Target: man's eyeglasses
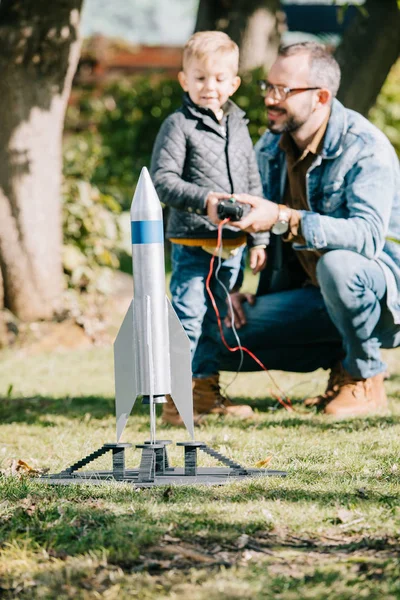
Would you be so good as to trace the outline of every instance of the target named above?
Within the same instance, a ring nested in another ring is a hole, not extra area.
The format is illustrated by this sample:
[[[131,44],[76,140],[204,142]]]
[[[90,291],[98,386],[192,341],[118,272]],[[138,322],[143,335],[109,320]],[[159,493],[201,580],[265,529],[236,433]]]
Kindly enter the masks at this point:
[[[285,101],[289,94],[295,92],[301,92],[310,90],[314,90],[321,89],[318,87],[312,87],[292,88],[286,87],[282,85],[275,85],[265,80],[260,80],[257,82],[261,92],[262,96],[265,97],[270,96],[273,100],[280,101]]]

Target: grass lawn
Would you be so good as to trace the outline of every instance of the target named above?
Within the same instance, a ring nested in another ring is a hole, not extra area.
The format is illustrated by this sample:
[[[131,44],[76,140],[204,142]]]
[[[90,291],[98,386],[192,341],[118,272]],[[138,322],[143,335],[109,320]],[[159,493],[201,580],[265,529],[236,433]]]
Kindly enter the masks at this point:
[[[0,354],[0,467],[6,474],[0,478],[0,598],[114,599],[118,598],[197,599],[400,598],[399,530],[400,452],[400,377],[395,370],[400,357],[398,350],[387,354],[393,377],[386,383],[390,398],[390,414],[364,419],[337,421],[303,410],[300,398],[323,388],[327,376],[322,372],[305,375],[274,373],[279,383],[289,393],[298,411],[291,414],[276,406],[266,374],[241,374],[228,390],[234,399],[247,401],[256,409],[256,420],[244,423],[211,416],[196,437],[249,466],[270,456],[270,468],[288,470],[287,479],[271,478],[232,483],[219,487],[170,487],[137,491],[126,485],[51,487],[7,474],[13,458],[56,472],[114,438],[112,349],[106,347],[34,354],[24,349]],[[148,437],[147,412],[137,406],[122,439],[138,444]],[[177,441],[187,439],[184,432],[157,424],[160,435]],[[131,449],[127,454],[128,465],[136,465],[140,455]],[[173,449],[170,456],[175,464],[184,463],[179,449]],[[212,459],[205,456],[201,465],[212,465]],[[98,464],[109,469],[106,457]],[[224,374],[224,382],[231,380],[231,374]]]

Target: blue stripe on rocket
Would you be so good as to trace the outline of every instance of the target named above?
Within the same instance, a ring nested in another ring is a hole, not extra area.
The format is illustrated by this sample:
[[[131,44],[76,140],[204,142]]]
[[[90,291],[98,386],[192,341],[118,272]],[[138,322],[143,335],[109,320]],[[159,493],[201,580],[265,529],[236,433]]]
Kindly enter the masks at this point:
[[[139,244],[160,243],[164,243],[163,224],[163,220],[151,220],[149,221],[132,221],[131,224],[132,244]]]

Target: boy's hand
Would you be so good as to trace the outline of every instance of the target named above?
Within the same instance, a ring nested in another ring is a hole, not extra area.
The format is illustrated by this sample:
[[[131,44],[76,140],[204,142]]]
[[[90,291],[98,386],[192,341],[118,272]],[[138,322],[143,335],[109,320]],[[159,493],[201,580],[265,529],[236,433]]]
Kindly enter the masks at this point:
[[[217,207],[220,200],[230,198],[232,195],[221,192],[209,192],[206,199],[206,204],[207,216],[213,224],[218,225],[220,222],[217,211]]]
[[[250,267],[254,275],[258,273],[264,269],[266,265],[267,259],[267,254],[265,248],[255,247],[250,249]]]

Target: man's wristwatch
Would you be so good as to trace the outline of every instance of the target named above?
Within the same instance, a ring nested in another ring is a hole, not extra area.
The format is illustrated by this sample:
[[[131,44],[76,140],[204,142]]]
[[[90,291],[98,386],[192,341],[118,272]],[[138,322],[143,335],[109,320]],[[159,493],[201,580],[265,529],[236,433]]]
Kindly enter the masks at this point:
[[[286,206],[278,204],[279,209],[277,221],[274,224],[271,229],[272,233],[277,235],[281,235],[287,232],[289,228],[289,222],[291,214],[291,209]]]

